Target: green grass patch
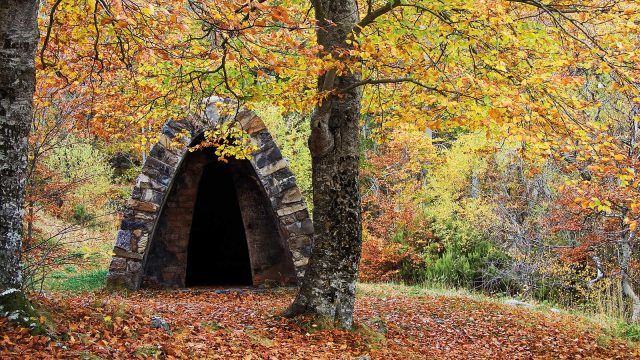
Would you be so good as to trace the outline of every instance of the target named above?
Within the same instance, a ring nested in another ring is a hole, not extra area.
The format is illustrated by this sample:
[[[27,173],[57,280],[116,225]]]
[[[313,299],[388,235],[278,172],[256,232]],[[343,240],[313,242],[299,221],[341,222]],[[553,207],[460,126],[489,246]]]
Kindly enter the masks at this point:
[[[640,324],[626,324],[623,323],[619,324],[618,329],[620,336],[628,340],[635,342],[640,342]]]
[[[148,346],[143,346],[139,347],[135,350],[134,355],[135,356],[150,358],[159,358],[163,353],[162,349],[161,349],[156,346],[150,345],[146,345]]]
[[[79,358],[83,360],[104,360],[106,359],[98,355],[92,353],[88,351],[83,351],[79,353],[78,354]]]
[[[367,346],[370,350],[378,350],[387,345],[387,339],[383,333],[365,325],[357,325],[354,330],[355,333],[359,335],[364,339]]]
[[[259,333],[249,330],[245,330],[245,333],[253,344],[260,345],[269,348],[273,346],[274,345],[273,340],[259,334]]]
[[[104,288],[107,271],[106,269],[97,269],[84,272],[74,273],[60,272],[56,272],[51,275],[51,280],[48,287],[53,290],[73,292],[94,291]]]
[[[463,288],[456,288],[438,287],[430,285],[407,285],[395,283],[357,283],[357,296],[367,296],[384,298],[385,297],[409,297],[432,296],[460,297],[472,299],[478,301],[485,301],[490,302],[499,303],[504,299],[501,297],[493,297],[478,292],[474,292]]]
[[[204,322],[203,321],[202,326],[215,331],[216,330],[225,329],[225,326],[215,321],[210,321],[208,322]]]

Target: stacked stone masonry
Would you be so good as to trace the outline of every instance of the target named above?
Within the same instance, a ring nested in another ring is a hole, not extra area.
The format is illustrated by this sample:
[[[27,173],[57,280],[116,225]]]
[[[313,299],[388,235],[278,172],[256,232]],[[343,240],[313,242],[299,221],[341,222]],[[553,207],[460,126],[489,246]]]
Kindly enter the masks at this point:
[[[179,121],[168,121],[162,129],[158,143],[153,146],[137,179],[130,199],[126,203],[120,228],[117,234],[113,256],[107,277],[108,286],[136,289],[142,286],[184,286],[184,281],[189,231],[197,188],[198,174],[201,168],[195,167],[182,170],[193,172],[192,176],[176,176],[188,152],[188,148],[208,129],[225,121],[237,121],[250,136],[256,147],[250,162],[265,195],[276,219],[281,240],[288,252],[287,257],[293,264],[297,278],[301,278],[307,265],[312,246],[313,226],[302,195],[296,185],[295,178],[261,119],[251,111],[243,110],[235,116],[219,116],[214,104],[207,108],[205,119],[190,119]],[[160,284],[148,284],[144,272],[151,244],[161,234],[173,257],[162,266],[162,274],[156,275],[161,279]],[[161,214],[176,226],[158,226]],[[171,191],[175,187],[181,188],[180,195],[169,200]],[[260,283],[260,278],[256,275],[253,283]]]

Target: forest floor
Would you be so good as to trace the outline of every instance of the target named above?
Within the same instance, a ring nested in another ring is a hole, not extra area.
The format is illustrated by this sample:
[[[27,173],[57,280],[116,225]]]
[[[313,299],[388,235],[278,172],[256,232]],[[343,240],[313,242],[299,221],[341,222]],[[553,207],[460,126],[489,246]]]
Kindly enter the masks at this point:
[[[311,319],[284,319],[278,316],[295,295],[293,289],[253,290],[247,289],[225,290],[203,289],[164,291],[142,291],[125,294],[114,294],[103,291],[74,294],[55,293],[34,299],[43,313],[43,319],[60,335],[55,341],[43,336],[31,336],[28,330],[19,328],[0,318],[0,359],[38,359],[59,358],[98,359],[150,358],[229,359],[565,359],[625,359],[640,358],[640,349],[635,345],[613,337],[601,326],[579,315],[533,310],[468,296],[446,295],[413,290],[409,287],[384,285],[360,285],[355,313],[356,328],[352,331],[345,331],[315,322]],[[152,316],[158,316],[168,324],[169,330],[152,327]]]

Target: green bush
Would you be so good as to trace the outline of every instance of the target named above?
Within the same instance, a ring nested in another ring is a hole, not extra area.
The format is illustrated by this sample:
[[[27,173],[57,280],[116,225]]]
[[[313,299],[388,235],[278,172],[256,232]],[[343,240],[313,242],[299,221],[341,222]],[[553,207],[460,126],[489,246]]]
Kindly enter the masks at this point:
[[[80,204],[74,205],[73,212],[71,218],[72,221],[77,224],[82,224],[91,225],[91,224],[95,218],[95,215],[89,212],[85,206]]]
[[[487,267],[492,263],[491,258],[493,254],[494,250],[488,241],[484,240],[478,240],[473,242],[465,244],[458,242],[454,242],[444,245],[444,251],[439,251],[433,248],[426,256],[425,280],[431,283],[448,286],[459,287],[474,288],[482,285],[482,280]]]
[[[423,249],[422,256],[422,262],[418,264],[406,262],[401,269],[401,276],[404,281],[411,283],[416,283],[420,282],[439,287],[449,287],[473,289],[494,292],[512,292],[513,285],[505,278],[502,270],[508,267],[510,260],[509,256],[495,246],[479,232],[474,231],[463,223],[452,220],[441,223],[434,219],[431,229],[436,240]]]
[[[624,323],[619,325],[619,330],[622,336],[627,339],[633,341],[640,342],[640,324],[624,324]]]
[[[113,171],[105,154],[93,145],[89,143],[85,143],[73,138],[69,138],[51,151],[43,160],[43,164],[50,170],[56,174],[56,186],[62,186],[65,190],[60,199],[59,207],[62,207],[63,212],[75,222],[80,223],[88,222],[92,220],[90,213],[100,213],[108,199],[112,186]]]

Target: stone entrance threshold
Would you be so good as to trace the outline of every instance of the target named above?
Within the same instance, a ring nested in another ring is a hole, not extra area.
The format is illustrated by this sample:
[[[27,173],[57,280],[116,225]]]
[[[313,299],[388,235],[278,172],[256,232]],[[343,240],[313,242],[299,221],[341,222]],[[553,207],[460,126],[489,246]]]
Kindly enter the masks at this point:
[[[215,286],[211,287],[205,286],[199,287],[192,287],[176,289],[176,291],[185,292],[200,293],[204,293],[209,292],[217,294],[250,293],[268,293],[277,291],[282,290],[294,290],[298,288],[295,286],[288,286],[266,287],[258,286],[260,287],[252,286],[231,286],[227,287],[223,286]]]

